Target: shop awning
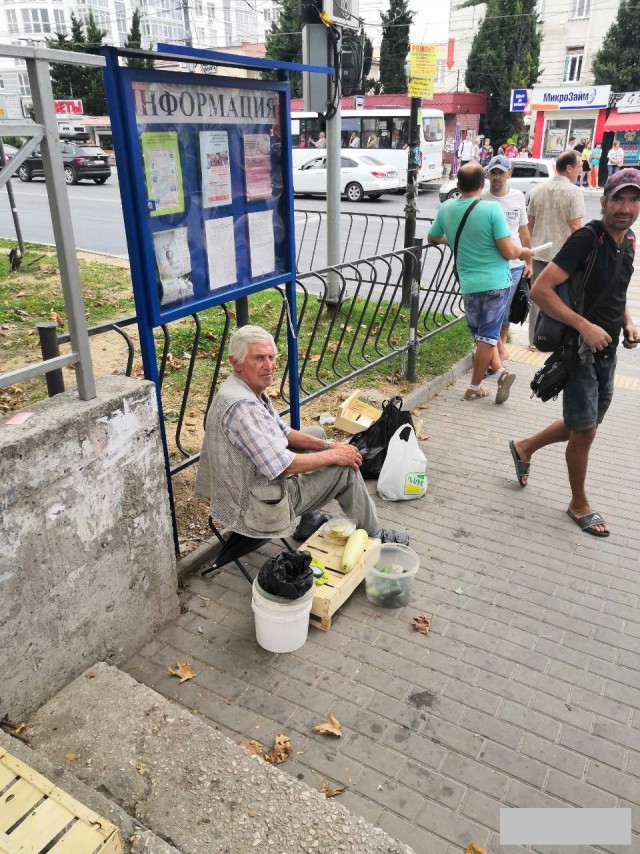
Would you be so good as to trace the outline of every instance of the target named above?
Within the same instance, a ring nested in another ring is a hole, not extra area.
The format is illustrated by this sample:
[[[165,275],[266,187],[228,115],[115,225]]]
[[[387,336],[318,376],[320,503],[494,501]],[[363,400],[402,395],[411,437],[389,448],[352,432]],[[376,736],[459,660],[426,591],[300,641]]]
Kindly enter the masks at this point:
[[[613,131],[640,130],[640,112],[620,113],[612,112],[606,120],[604,127],[604,131]]]

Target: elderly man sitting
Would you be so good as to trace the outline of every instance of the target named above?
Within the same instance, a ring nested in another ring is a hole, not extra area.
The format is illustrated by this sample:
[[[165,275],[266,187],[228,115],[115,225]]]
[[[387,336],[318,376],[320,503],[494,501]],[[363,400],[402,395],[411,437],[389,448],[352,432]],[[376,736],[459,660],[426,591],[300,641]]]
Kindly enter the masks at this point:
[[[409,543],[406,531],[381,529],[374,507],[359,470],[363,458],[354,446],[343,443],[333,445],[324,438],[290,428],[276,414],[265,391],[272,384],[277,355],[275,342],[271,334],[258,326],[245,326],[233,332],[229,344],[229,355],[234,373],[223,382],[213,400],[207,416],[205,435],[195,488],[196,495],[207,498],[211,505],[210,515],[235,532],[256,538],[292,536],[304,540],[329,517],[318,512],[331,498],[337,500],[343,512],[369,533],[385,542]],[[303,517],[296,529],[297,516]]]

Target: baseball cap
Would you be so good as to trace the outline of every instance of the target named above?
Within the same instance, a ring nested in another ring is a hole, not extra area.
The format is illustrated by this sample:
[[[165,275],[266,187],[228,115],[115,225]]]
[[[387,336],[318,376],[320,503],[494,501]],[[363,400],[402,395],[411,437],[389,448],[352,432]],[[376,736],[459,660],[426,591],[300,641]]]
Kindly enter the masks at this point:
[[[624,188],[632,187],[640,191],[640,172],[634,168],[625,168],[615,173],[609,177],[604,187],[603,194],[605,196],[613,195]]]
[[[497,155],[492,158],[489,162],[485,168],[487,172],[495,168],[499,169],[502,171],[511,171],[513,167],[510,159],[503,155]]]

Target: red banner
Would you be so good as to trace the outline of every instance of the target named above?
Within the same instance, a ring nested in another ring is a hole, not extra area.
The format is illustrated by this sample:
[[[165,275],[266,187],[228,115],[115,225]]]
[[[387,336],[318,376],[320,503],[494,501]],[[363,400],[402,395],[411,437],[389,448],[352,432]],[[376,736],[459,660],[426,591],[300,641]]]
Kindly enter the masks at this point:
[[[450,71],[454,64],[454,53],[455,39],[449,39],[448,42],[447,55],[447,59],[446,66]]]

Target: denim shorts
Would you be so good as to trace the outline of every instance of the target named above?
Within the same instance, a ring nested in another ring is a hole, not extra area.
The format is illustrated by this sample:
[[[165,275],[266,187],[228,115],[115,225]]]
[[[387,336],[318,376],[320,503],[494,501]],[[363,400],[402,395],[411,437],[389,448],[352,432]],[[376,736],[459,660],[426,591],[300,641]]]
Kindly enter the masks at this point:
[[[587,430],[602,422],[611,402],[613,396],[616,354],[599,356],[588,362],[581,362],[571,371],[563,392],[563,418],[566,428],[573,431]]]
[[[511,308],[512,301],[525,268],[524,265],[518,267],[512,268],[510,270],[511,279],[512,283],[509,289],[509,296],[502,326],[508,328],[510,325],[509,317]]]
[[[507,287],[501,289],[478,292],[463,295],[463,299],[469,331],[477,343],[483,343],[493,346],[497,344],[504,319],[511,288]]]

